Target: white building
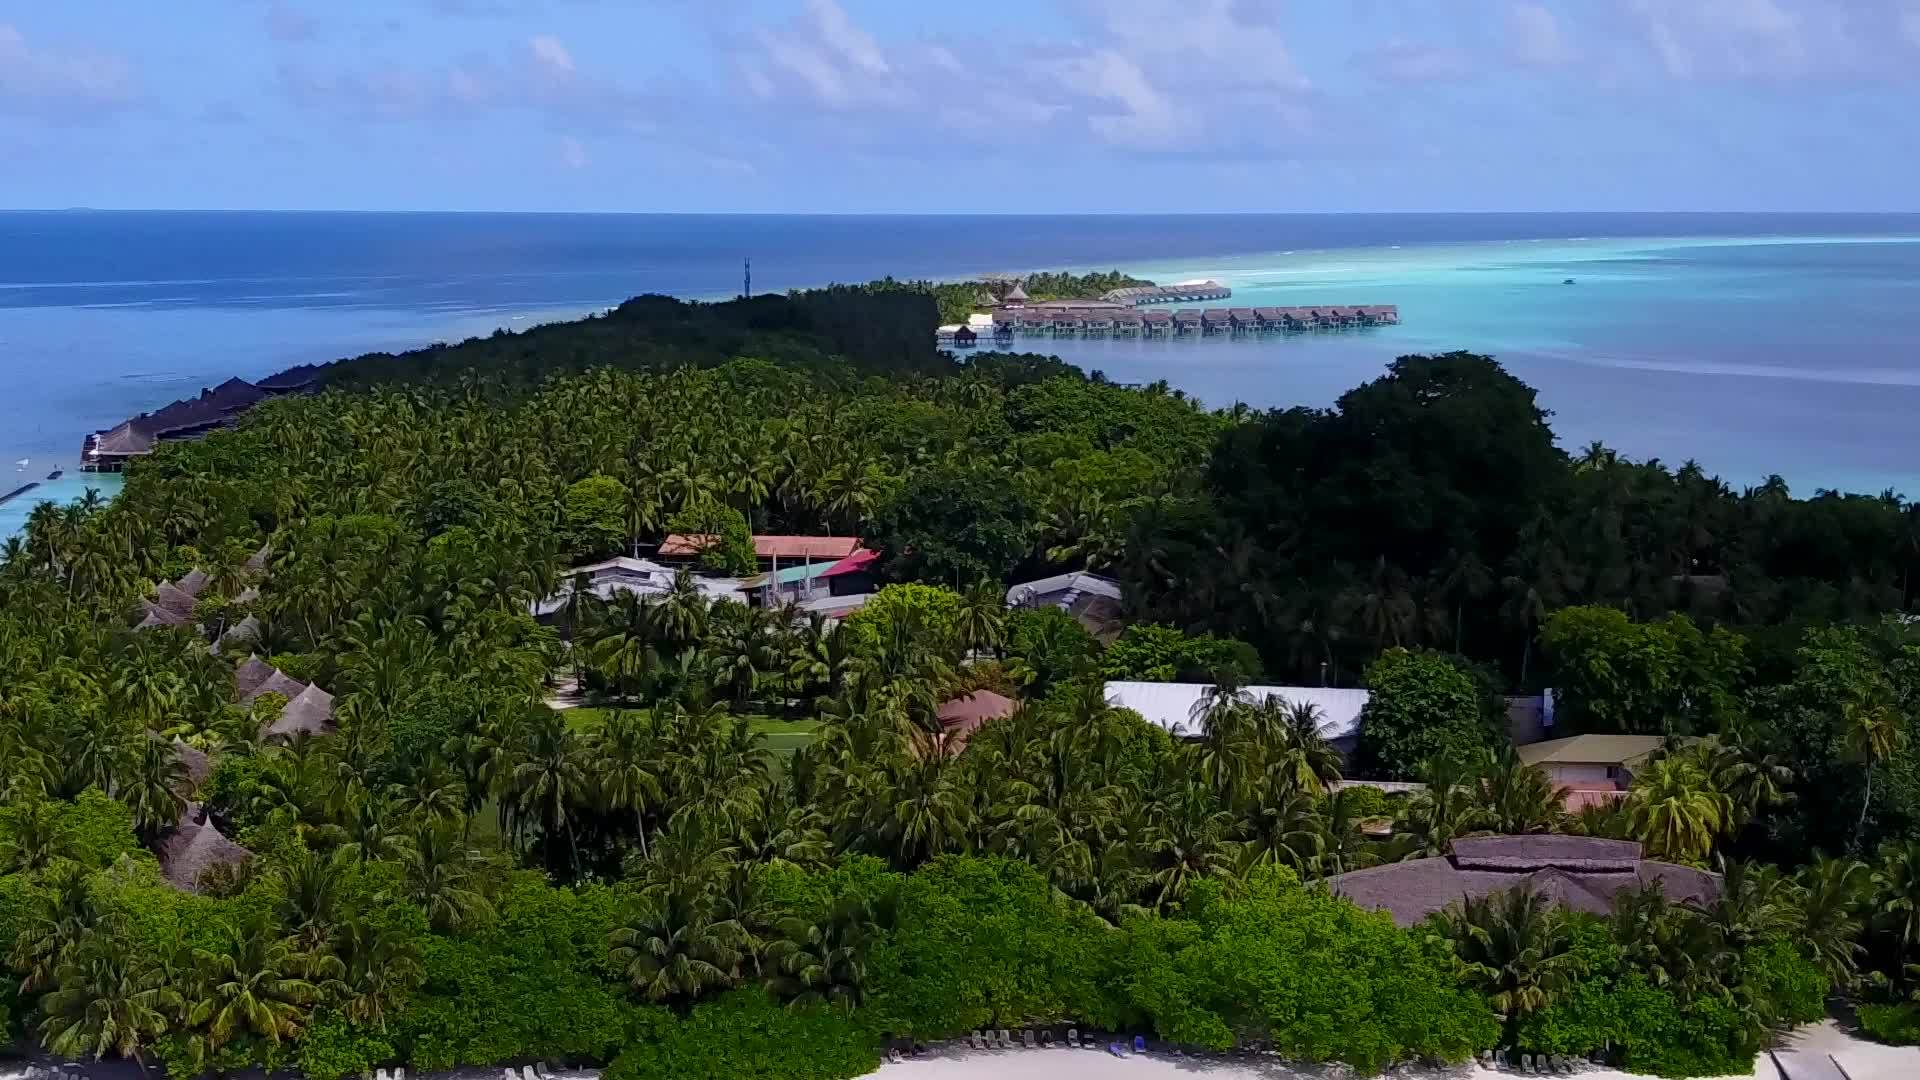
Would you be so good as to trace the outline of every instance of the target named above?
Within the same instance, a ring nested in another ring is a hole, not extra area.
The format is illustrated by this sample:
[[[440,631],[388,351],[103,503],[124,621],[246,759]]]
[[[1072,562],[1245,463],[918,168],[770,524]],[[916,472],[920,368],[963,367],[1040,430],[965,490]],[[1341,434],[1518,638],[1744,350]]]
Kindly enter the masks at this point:
[[[622,556],[570,570],[560,589],[553,595],[532,605],[532,613],[537,617],[549,617],[563,609],[573,594],[576,581],[584,577],[589,591],[603,601],[610,601],[623,592],[651,597],[664,594],[672,587],[675,569],[650,560]],[[710,601],[726,599],[745,602],[738,578],[697,576],[693,578],[701,593]]]
[[[1013,585],[1006,593],[1006,603],[1013,608],[1056,607],[1074,616],[1094,636],[1109,641],[1119,633],[1123,593],[1118,581],[1082,570]]]
[[[1204,683],[1169,683],[1134,681],[1109,681],[1104,685],[1108,704],[1135,711],[1148,721],[1178,737],[1199,738],[1206,734],[1205,714],[1215,686]],[[1371,695],[1367,690],[1278,686],[1248,686],[1243,693],[1255,701],[1277,699],[1288,704],[1310,704],[1320,712],[1320,736],[1344,753],[1351,752],[1359,734],[1361,713]]]

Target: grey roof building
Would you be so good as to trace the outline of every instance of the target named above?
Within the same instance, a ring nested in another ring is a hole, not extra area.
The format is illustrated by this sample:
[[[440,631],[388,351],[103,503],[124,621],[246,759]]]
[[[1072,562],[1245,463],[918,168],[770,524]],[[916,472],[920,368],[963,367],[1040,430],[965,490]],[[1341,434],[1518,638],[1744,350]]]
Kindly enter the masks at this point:
[[[1418,859],[1358,870],[1326,879],[1329,889],[1362,907],[1390,912],[1397,926],[1411,926],[1465,898],[1478,898],[1518,887],[1530,888],[1556,904],[1582,912],[1607,914],[1617,893],[1659,881],[1669,901],[1707,903],[1719,897],[1720,876],[1690,867],[1644,859],[1638,842],[1591,837],[1556,835],[1510,835],[1456,839],[1445,857]]]

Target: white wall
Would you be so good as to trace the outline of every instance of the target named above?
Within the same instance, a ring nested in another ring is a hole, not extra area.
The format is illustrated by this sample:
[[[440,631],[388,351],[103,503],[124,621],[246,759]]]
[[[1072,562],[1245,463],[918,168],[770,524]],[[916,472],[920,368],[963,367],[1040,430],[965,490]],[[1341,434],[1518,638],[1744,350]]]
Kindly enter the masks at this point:
[[[1557,783],[1565,785],[1579,783],[1589,784],[1611,782],[1612,778],[1609,774],[1609,766],[1602,764],[1548,764],[1545,768],[1550,778]]]

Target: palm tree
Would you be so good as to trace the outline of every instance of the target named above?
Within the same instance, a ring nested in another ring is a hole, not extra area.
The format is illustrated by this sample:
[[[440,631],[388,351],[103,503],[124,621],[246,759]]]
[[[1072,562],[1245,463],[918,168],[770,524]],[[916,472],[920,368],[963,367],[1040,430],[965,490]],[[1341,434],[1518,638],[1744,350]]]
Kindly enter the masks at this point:
[[[351,1021],[385,1031],[388,1012],[419,984],[424,972],[417,942],[409,934],[383,929],[365,920],[355,919],[345,924],[340,934],[341,982],[344,989],[340,1011]]]
[[[1005,643],[1006,627],[1006,606],[1004,597],[998,586],[988,581],[980,581],[965,592],[954,614],[954,631],[958,639],[955,644],[963,657],[978,651],[996,651]]]
[[[475,918],[491,915],[492,909],[481,888],[485,857],[476,849],[467,846],[456,822],[440,821],[416,830],[403,852],[408,898],[427,914],[430,925],[437,931],[450,932],[464,928]]]
[[[1277,739],[1271,763],[1272,774],[1311,794],[1322,794],[1332,784],[1340,780],[1340,755],[1321,735],[1322,714],[1318,706],[1306,701],[1284,703],[1274,726]],[[1267,704],[1272,705],[1276,699],[1268,698]]]
[[[542,710],[529,727],[525,753],[510,774],[516,821],[538,823],[543,831],[543,843],[550,845],[557,834],[566,833],[573,872],[579,873],[578,850],[573,828],[574,807],[582,804],[588,794],[587,778],[574,737],[559,714]]]
[[[298,974],[299,959],[286,940],[272,936],[265,928],[246,933],[235,932],[226,951],[198,953],[199,985],[186,1013],[187,1026],[196,1029],[189,1041],[197,1061],[210,1061],[213,1053],[233,1039],[246,1033],[274,1044],[297,1036],[306,1019],[305,1008],[315,1000],[316,988]]]
[[[640,716],[615,710],[590,745],[590,772],[596,782],[601,805],[609,811],[624,810],[633,814],[642,860],[649,858],[645,816],[648,808],[662,798],[660,780],[655,770],[656,750],[649,725]]]
[[[1884,702],[1855,699],[1844,703],[1841,712],[1841,725],[1844,743],[1850,755],[1863,764],[1865,784],[1862,806],[1852,842],[1853,850],[1858,851],[1863,841],[1872,795],[1873,778],[1876,766],[1892,757],[1906,742],[1906,732],[1897,712]]]
[[[1692,906],[1706,917],[1729,948],[1739,951],[1756,941],[1768,937],[1797,938],[1802,928],[1801,909],[1795,881],[1782,875],[1777,868],[1733,861],[1725,866],[1720,894],[1709,904]]]
[[[1487,753],[1482,760],[1481,785],[1486,797],[1485,811],[1487,823],[1494,831],[1503,834],[1521,834],[1553,831],[1563,818],[1564,790],[1557,787],[1542,769],[1525,763],[1510,745],[1497,754]]]
[[[1904,969],[1908,952],[1920,939],[1920,841],[1889,842],[1882,848],[1878,863],[1871,872],[1873,910],[1897,942],[1898,952],[1897,970]]]
[[[1419,843],[1416,854],[1425,857],[1438,857],[1446,854],[1453,840],[1481,828],[1487,815],[1477,788],[1478,777],[1473,769],[1452,757],[1441,756],[1424,763],[1421,774],[1424,785],[1409,803],[1404,824]]]
[[[631,985],[649,1001],[693,1001],[709,991],[728,988],[739,978],[740,963],[746,958],[747,933],[727,908],[723,897],[704,881],[682,881],[656,891],[646,906],[631,922],[614,930],[610,935],[611,959],[622,967]]]
[[[66,841],[56,804],[43,799],[34,799],[25,803],[11,822],[11,833],[0,845],[0,868],[9,873],[31,873],[45,868],[66,849]]]
[[[59,972],[99,920],[100,913],[93,899],[87,868],[65,861],[46,874],[40,890],[35,890],[22,925],[12,943],[11,960],[14,968],[22,973],[21,989],[29,991],[56,984]]]
[[[109,1051],[132,1059],[146,1072],[143,1044],[166,1033],[169,1017],[181,1008],[180,996],[164,980],[163,973],[124,941],[96,931],[83,941],[72,958],[59,968],[57,987],[40,1002],[41,1030],[47,1050],[62,1057],[102,1059]]]
[[[1244,871],[1263,865],[1284,865],[1300,871],[1313,866],[1326,848],[1326,827],[1315,798],[1291,785],[1269,790],[1266,798],[1249,808],[1243,815],[1245,836],[1240,849]]]
[[[843,897],[830,908],[823,921],[816,924],[800,918],[789,918],[780,924],[781,937],[768,946],[767,959],[775,975],[771,982],[772,989],[794,1006],[829,1004],[853,1009],[864,1002],[866,950],[876,920],[870,903],[856,897]]]
[[[1653,857],[1698,863],[1704,862],[1718,836],[1723,834],[1732,816],[1731,800],[1717,789],[1692,755],[1672,755],[1654,760],[1636,775],[1625,801],[1632,831]]]
[[[1821,855],[1801,871],[1800,880],[1803,910],[1801,943],[1839,991],[1851,986],[1857,967],[1857,959],[1866,949],[1857,939],[1862,926],[1861,909],[1871,879],[1866,865],[1849,858],[1831,858]]]
[[[175,746],[170,741],[157,737],[141,739],[129,778],[117,795],[132,810],[135,832],[149,845],[156,842],[161,832],[179,822],[186,806],[185,794],[191,787],[187,767]]]
[[[299,947],[309,951],[319,948],[330,941],[339,922],[343,879],[349,856],[344,850],[337,849],[329,856],[305,850],[274,866],[281,888],[281,914],[284,925],[293,930]]]
[[[1524,1017],[1548,1006],[1569,990],[1582,971],[1565,918],[1545,897],[1524,886],[1478,898],[1466,898],[1458,907],[1448,909],[1442,916],[1465,982],[1484,995],[1506,1024],[1509,1044]]]
[[[1161,800],[1144,835],[1144,850],[1151,855],[1155,865],[1149,882],[1157,887],[1157,903],[1164,909],[1180,905],[1195,879],[1229,876],[1235,861],[1230,835],[1234,825],[1233,815],[1221,808],[1214,792],[1204,784],[1187,782]]]

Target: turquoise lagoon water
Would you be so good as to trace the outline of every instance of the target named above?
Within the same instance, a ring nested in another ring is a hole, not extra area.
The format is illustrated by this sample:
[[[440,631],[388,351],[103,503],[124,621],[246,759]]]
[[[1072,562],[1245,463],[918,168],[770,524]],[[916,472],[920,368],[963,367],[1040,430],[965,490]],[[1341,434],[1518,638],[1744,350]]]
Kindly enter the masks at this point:
[[[121,489],[122,477],[117,474],[67,472],[58,480],[42,480],[32,491],[0,504],[0,539],[12,536],[23,528],[32,509],[42,501],[64,505],[82,497],[89,488],[99,491],[103,497],[110,499]],[[18,471],[10,468],[0,475],[0,494],[32,481],[36,474],[32,469]],[[50,471],[37,473],[42,478]]]
[[[1028,347],[1050,351],[1123,382],[1165,379],[1212,404],[1323,405],[1372,376],[1397,355],[1459,349],[1490,353],[1537,390],[1563,446],[1575,449],[1596,438],[1635,458],[1696,459],[1738,487],[1780,472],[1804,495],[1816,488],[1920,491],[1920,236],[1514,240],[1143,262],[1128,269],[1161,282],[1211,277],[1234,288],[1233,306],[1394,303],[1400,308],[1401,326],[1254,339],[1037,341]]]
[[[1469,214],[1017,217],[864,217],[458,214],[0,212],[0,492],[75,460],[83,435],[235,375],[255,378],[293,364],[452,339],[594,310],[646,291],[708,299],[738,292],[742,259],[751,255],[757,292],[884,276],[950,278],[1040,268],[1123,269],[1164,282],[1213,276],[1236,290],[1230,306],[1397,303],[1400,327],[1245,341],[1022,341],[1124,381],[1165,380],[1215,405],[1325,406],[1402,354],[1460,348],[1492,353],[1536,388],[1565,447],[1597,439],[1635,457],[1694,460],[1739,486],[1779,472],[1802,494],[1819,487],[1920,492],[1920,215]],[[89,478],[76,475],[0,506],[0,537],[41,498],[75,498]]]

